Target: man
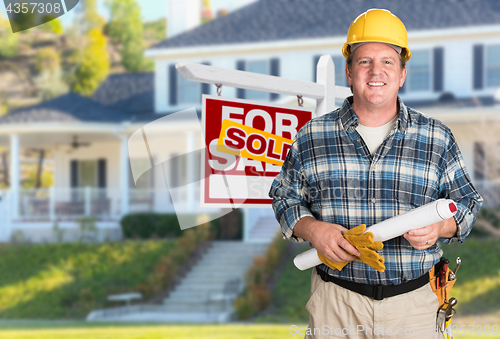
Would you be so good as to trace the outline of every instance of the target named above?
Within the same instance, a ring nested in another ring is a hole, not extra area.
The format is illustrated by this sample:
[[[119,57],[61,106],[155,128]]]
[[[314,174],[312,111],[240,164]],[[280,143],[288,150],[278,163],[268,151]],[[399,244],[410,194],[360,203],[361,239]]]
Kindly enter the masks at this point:
[[[280,173],[274,181],[270,191],[276,216],[281,225],[284,238],[310,242],[330,265],[322,264],[313,269],[311,284],[311,297],[306,306],[310,316],[306,338],[371,338],[381,334],[391,337],[438,338],[443,336],[435,331],[438,298],[430,288],[428,271],[439,261],[443,252],[438,242],[463,241],[469,233],[483,200],[472,185],[456,142],[450,130],[442,123],[405,106],[397,94],[405,79],[407,70],[405,64],[411,57],[406,30],[402,22],[388,11],[376,9],[365,12],[351,24],[343,53],[347,60],[345,71],[353,96],[346,99],[341,107],[330,113],[310,121],[297,134]],[[385,259],[385,270],[378,271],[356,259],[361,253],[344,238],[343,234],[361,224],[372,225],[440,198],[447,198],[456,201],[458,211],[454,217],[384,242],[383,249],[377,252]],[[332,268],[331,263],[350,262],[340,270]]]

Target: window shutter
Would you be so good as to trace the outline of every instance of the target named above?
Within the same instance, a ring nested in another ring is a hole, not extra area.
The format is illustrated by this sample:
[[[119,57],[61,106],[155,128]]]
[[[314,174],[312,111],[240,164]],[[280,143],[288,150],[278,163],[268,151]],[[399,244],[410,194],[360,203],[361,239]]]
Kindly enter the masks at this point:
[[[98,175],[97,179],[98,183],[98,188],[106,188],[106,159],[98,159],[98,164],[97,162],[98,168]]]
[[[317,80],[317,65],[319,60],[321,56],[319,55],[317,55],[313,57],[313,82],[316,82]]]
[[[436,47],[438,48],[434,48],[433,55],[434,53],[434,65],[433,84],[434,90],[435,92],[439,92],[443,91],[444,87],[444,49],[441,47]]]
[[[79,196],[78,192],[79,193],[76,189],[79,187],[79,175],[78,171],[79,165],[78,160],[71,160],[70,163],[70,187],[76,190],[72,190],[71,191],[71,202],[78,201]]]
[[[71,160],[70,165],[70,187],[73,188],[77,188],[78,186],[78,179],[79,175],[78,170],[78,160]]]
[[[270,75],[275,76],[280,76],[280,59],[278,58],[272,58],[270,62]],[[277,93],[271,93],[270,98],[272,100],[276,100],[279,98],[279,94]]]
[[[478,90],[483,89],[483,68],[484,70],[483,64],[483,60],[484,46],[482,45],[474,45],[473,48],[473,88],[474,90]]]
[[[175,67],[175,64],[173,64],[169,66],[169,102],[170,106],[176,106],[177,104],[177,71]]]
[[[481,181],[486,179],[486,162],[485,147],[484,142],[474,142],[474,179],[478,181]]]
[[[206,83],[202,83],[201,86],[201,92],[202,96],[204,94],[209,95],[210,93],[210,84]],[[204,62],[201,64],[205,65],[210,66],[210,63],[208,62]]]
[[[243,60],[238,60],[236,64],[236,69],[238,70],[245,71],[245,61]],[[245,90],[240,88],[237,88],[237,98],[244,99],[245,97]]]

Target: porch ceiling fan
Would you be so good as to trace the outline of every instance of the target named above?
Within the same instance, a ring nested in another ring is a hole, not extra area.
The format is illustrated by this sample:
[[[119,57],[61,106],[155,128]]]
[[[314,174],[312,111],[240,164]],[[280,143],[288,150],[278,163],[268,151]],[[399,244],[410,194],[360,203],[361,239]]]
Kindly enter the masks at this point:
[[[70,144],[70,148],[67,153],[70,153],[75,150],[81,147],[86,147],[90,146],[90,143],[88,142],[82,142],[78,141],[78,136],[74,135],[73,138],[72,142]]]

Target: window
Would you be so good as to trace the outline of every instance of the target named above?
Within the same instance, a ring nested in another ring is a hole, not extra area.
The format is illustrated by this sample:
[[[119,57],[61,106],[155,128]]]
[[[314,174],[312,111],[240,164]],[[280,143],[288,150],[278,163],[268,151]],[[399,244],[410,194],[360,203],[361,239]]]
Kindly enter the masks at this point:
[[[178,81],[178,104],[195,104],[199,103],[201,94],[200,83],[193,81],[189,81],[185,79],[180,75],[177,77]]]
[[[411,58],[407,65],[407,78],[405,82],[409,91],[429,91],[431,88],[431,55],[430,50],[421,50],[419,51],[412,51]]]
[[[496,45],[494,46],[488,46],[486,49],[486,58],[485,62],[486,74],[486,87],[500,87],[500,45]]]
[[[177,72],[175,64],[170,64],[167,69],[168,73],[168,86],[169,90],[168,95],[168,104],[171,106],[200,104],[202,94],[210,94],[210,88],[209,84],[186,80]],[[203,62],[202,65],[211,65],[207,62]]]
[[[272,58],[269,60],[262,60],[252,61],[238,60],[236,63],[236,69],[241,71],[245,71],[260,74],[265,74],[275,76],[280,76],[280,58]],[[275,100],[279,98],[279,94],[275,93],[271,93],[237,88],[237,98],[243,99],[256,100],[266,101],[271,100]]]
[[[266,60],[259,61],[248,61],[246,64],[246,71],[254,73],[263,74],[270,74],[269,69],[269,62]],[[251,100],[269,100],[269,93],[265,92],[251,90],[247,90],[245,96],[246,99]]]
[[[79,187],[97,187],[98,178],[97,169],[97,161],[93,160],[84,160],[79,162],[80,166],[80,170]]]

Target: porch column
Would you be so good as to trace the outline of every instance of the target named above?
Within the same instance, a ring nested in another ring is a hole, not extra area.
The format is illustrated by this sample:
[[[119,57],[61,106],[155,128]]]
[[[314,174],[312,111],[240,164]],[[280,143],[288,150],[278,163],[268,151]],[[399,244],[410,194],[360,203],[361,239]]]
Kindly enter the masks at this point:
[[[19,201],[20,179],[20,151],[19,136],[16,134],[12,134],[10,137],[10,186],[12,206],[12,219],[19,219]]]
[[[195,191],[196,185],[195,181],[196,175],[195,171],[196,171],[195,147],[195,141],[196,137],[195,132],[191,131],[186,133],[187,144],[187,150],[186,148],[187,156],[187,185],[185,186],[187,190],[186,200],[187,204],[187,210],[191,212],[195,210]]]
[[[120,184],[121,206],[121,214],[123,215],[128,214],[129,210],[129,169],[128,144],[128,135],[121,135],[121,146],[120,169]]]

